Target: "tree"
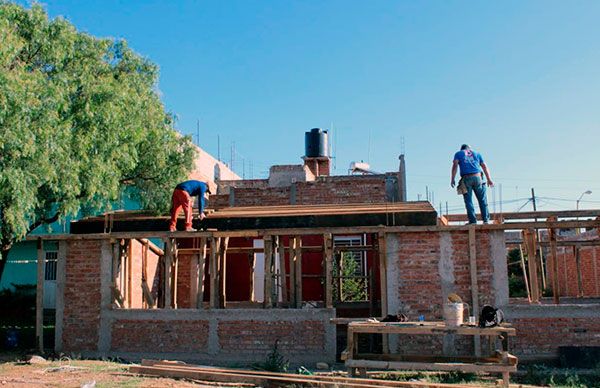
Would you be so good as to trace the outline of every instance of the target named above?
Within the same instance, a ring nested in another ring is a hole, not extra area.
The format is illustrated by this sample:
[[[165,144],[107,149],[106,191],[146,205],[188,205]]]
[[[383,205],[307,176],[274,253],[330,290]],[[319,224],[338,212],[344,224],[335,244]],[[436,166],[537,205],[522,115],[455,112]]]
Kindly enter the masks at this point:
[[[171,190],[177,182],[185,178],[192,167],[195,150],[189,138],[181,136],[174,130],[172,115],[167,113],[160,100],[157,87],[158,67],[132,51],[123,40],[100,39],[76,30],[73,25],[61,18],[50,20],[42,7],[34,4],[29,10],[12,3],[0,0],[0,278],[9,252],[14,243],[39,226],[82,211],[84,215],[108,209],[126,187],[133,187],[132,194],[144,208],[159,212],[167,209]]]

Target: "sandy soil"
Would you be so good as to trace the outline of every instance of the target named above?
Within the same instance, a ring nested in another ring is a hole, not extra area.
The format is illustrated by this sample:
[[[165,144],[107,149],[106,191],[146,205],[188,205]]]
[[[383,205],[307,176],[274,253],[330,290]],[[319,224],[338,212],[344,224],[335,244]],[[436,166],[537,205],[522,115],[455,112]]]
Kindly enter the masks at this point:
[[[30,364],[20,361],[21,357],[11,354],[0,354],[0,388],[9,387],[78,387],[93,388],[116,387],[204,387],[232,386],[221,384],[164,378],[157,378],[135,375],[128,372],[129,365],[107,361],[87,360],[75,360],[65,359],[58,361],[35,362]]]

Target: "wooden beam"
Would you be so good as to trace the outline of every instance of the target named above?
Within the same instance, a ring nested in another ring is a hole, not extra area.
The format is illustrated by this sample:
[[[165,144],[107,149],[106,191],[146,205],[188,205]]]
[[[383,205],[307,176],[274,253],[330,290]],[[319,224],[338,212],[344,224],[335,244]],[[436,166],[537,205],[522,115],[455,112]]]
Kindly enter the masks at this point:
[[[297,295],[296,294],[296,237],[289,237],[289,264],[290,274],[289,278],[290,288],[289,286],[290,292],[290,306],[296,306]]]
[[[295,284],[296,292],[295,290],[296,298],[296,308],[301,308],[303,299],[302,280],[302,241],[301,236],[295,236],[296,242],[295,246],[296,248],[295,256],[296,258],[295,262],[296,266],[295,271]]]
[[[289,306],[287,286],[287,279],[285,253],[285,247],[283,243],[283,236],[279,236],[278,246],[279,266],[279,275],[281,291],[281,305]]]
[[[209,273],[210,277],[210,308],[215,309],[219,307],[219,294],[218,287],[219,289],[218,260],[217,255],[220,244],[221,238],[216,238],[212,237],[210,240],[211,249],[210,252]]]
[[[580,251],[579,247],[574,247],[575,253],[576,268],[577,276],[577,295],[579,298],[583,297],[583,286],[582,275],[581,266]]]
[[[540,297],[538,277],[536,253],[537,253],[536,238],[536,233],[534,229],[527,229],[523,231],[525,243],[526,242],[525,246],[527,254],[527,258],[529,273],[529,282],[531,286],[531,303],[539,303]]]
[[[558,267],[558,262],[556,238],[556,229],[549,229],[549,240],[550,244],[549,251],[549,258],[552,265],[552,284],[553,300],[554,304],[560,304],[560,294],[558,274],[559,274]]]
[[[132,247],[131,240],[127,240],[125,250],[126,254],[124,258],[127,264],[126,269],[127,275],[126,279],[127,285],[127,302],[128,308],[132,308],[132,269]]]
[[[205,236],[200,239],[200,252],[197,257],[198,257],[198,271],[197,284],[196,309],[203,309],[204,291],[204,283],[205,267],[205,263],[207,240]]]
[[[220,260],[221,266],[220,264],[219,279],[220,279],[219,283],[220,287],[219,291],[220,293],[219,304],[220,308],[226,308],[226,281],[227,259],[227,252],[229,240],[229,237],[224,237],[222,240],[222,246],[220,249]]]
[[[527,272],[525,264],[523,249],[521,244],[519,244],[519,248],[520,260],[522,270],[524,279],[524,283],[526,290],[528,301],[530,304],[531,302],[531,293],[528,278]]]
[[[264,241],[264,246],[265,250],[264,257],[264,289],[263,308],[272,308],[272,279],[273,281],[272,272],[272,254],[273,242],[271,236],[265,236]]]
[[[38,238],[37,245],[37,274],[36,297],[36,335],[38,350],[42,355],[44,352],[43,323],[43,317],[44,309],[43,302],[44,290],[45,268],[45,254],[43,240]]]
[[[324,256],[323,263],[324,261],[325,281],[324,285],[325,305],[326,308],[333,308],[333,266],[333,239],[331,234],[326,234],[323,236],[324,242]]]
[[[502,218],[507,220],[545,218],[553,217],[562,218],[591,217],[595,217],[600,216],[600,209],[594,209],[590,210],[577,210],[555,211],[543,211],[521,212],[495,213],[489,215],[493,218],[502,214]],[[451,214],[445,216],[448,221],[455,222],[468,221],[466,214]]]
[[[172,274],[173,252],[173,242],[171,238],[166,238],[163,240],[165,245],[164,252],[165,250],[164,263],[164,277],[163,281],[164,287],[164,309],[170,309],[173,307],[172,288]]]
[[[479,312],[479,305],[478,282],[478,273],[476,255],[476,231],[473,227],[468,230],[469,255],[471,286],[472,308],[472,315],[478,318]],[[475,357],[481,357],[481,343],[479,335],[474,335],[474,341]]]
[[[113,305],[118,303],[116,296],[117,295],[113,290],[119,290],[119,278],[121,270],[120,271],[121,254],[120,241],[114,241],[112,247],[113,245],[112,266],[112,286],[113,292],[111,292]],[[123,307],[122,305],[119,307]]]

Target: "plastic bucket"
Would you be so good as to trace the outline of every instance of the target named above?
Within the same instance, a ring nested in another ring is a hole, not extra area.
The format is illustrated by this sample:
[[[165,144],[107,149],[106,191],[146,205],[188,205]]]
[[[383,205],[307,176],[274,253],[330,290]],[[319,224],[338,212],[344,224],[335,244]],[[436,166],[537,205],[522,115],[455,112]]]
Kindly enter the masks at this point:
[[[444,319],[447,326],[459,326],[463,324],[464,320],[463,316],[464,308],[464,303],[448,303],[443,306]]]

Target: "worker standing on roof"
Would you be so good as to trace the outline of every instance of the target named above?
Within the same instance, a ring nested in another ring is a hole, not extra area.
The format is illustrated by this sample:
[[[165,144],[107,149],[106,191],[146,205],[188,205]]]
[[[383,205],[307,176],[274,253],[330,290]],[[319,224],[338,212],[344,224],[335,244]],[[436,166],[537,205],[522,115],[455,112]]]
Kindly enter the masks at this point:
[[[205,201],[210,193],[210,190],[207,183],[195,180],[188,180],[177,185],[172,196],[172,206],[170,212],[171,218],[169,228],[170,232],[176,230],[177,217],[182,207],[183,208],[185,219],[185,231],[196,231],[196,229],[192,228],[192,217],[193,197],[198,197],[199,219],[201,220],[206,217],[204,213]]]
[[[483,159],[482,155],[472,150],[469,145],[463,144],[458,152],[455,153],[452,166],[451,175],[451,187],[455,187],[455,177],[457,170],[457,165],[460,169],[460,174],[461,178],[457,189],[458,193],[463,195],[468,217],[469,224],[476,224],[477,220],[475,215],[475,211],[472,199],[472,194],[474,191],[479,204],[482,220],[484,224],[489,223],[489,213],[486,195],[486,184],[481,177],[483,172],[487,179],[487,184],[492,188],[494,184],[490,176],[488,168]]]

